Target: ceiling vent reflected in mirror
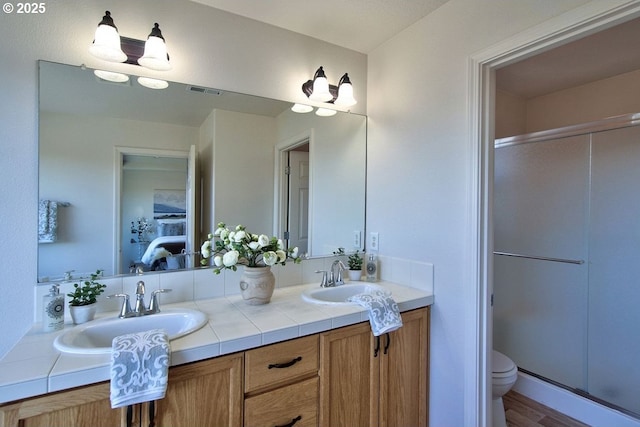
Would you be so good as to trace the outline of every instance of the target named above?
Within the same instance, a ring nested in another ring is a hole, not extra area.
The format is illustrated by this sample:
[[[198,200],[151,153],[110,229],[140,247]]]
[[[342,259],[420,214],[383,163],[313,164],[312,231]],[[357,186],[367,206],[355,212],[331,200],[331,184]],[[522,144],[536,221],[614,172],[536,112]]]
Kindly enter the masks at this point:
[[[215,89],[196,86],[187,86],[186,89],[187,91],[199,93],[208,94],[219,96],[223,95],[223,91]]]

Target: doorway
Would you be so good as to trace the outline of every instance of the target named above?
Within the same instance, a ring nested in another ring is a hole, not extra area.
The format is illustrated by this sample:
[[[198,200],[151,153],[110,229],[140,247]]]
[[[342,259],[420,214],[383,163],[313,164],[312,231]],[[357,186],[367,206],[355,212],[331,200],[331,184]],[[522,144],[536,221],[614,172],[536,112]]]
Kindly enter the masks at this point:
[[[115,167],[114,200],[116,225],[114,263],[118,275],[139,271],[193,268],[192,252],[195,229],[195,190],[192,185],[195,181],[195,145],[188,152],[127,147],[115,147]]]
[[[312,174],[313,131],[311,129],[279,143],[276,148],[275,159],[274,208],[274,234],[283,240],[287,249],[297,247],[300,255],[307,255],[312,244],[312,236],[310,232],[310,218],[311,214],[313,189]]]
[[[308,141],[286,152],[287,160],[287,165],[285,171],[288,190],[286,195],[287,201],[285,228],[284,236],[287,242],[286,247],[297,247],[300,253],[307,253],[309,240],[309,186],[310,180],[309,145]]]
[[[588,6],[566,14],[560,19],[545,22],[527,32],[525,36],[519,35],[503,42],[500,46],[487,49],[470,58],[469,90],[470,114],[471,170],[469,191],[470,203],[474,210],[470,227],[470,246],[478,249],[473,251],[468,274],[475,279],[475,305],[471,308],[475,321],[469,335],[476,341],[475,370],[468,375],[466,389],[471,390],[481,390],[475,411],[478,424],[488,424],[491,419],[491,363],[490,356],[493,345],[492,312],[493,288],[493,184],[495,97],[495,72],[498,68],[518,61],[624,21],[640,16],[640,4],[628,2],[617,7],[601,2],[592,2]],[[560,411],[577,418],[584,414],[578,409],[570,414],[565,408],[555,407]]]

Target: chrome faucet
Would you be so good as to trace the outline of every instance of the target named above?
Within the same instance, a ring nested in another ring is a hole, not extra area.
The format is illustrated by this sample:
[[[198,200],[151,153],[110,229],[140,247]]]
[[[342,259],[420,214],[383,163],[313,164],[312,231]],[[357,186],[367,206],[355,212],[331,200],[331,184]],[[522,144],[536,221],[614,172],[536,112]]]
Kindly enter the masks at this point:
[[[325,270],[317,270],[316,273],[323,273],[322,280],[320,286],[323,287],[332,287],[344,284],[343,276],[342,272],[347,269],[343,262],[339,260],[337,260],[332,263],[331,269],[329,271]]]
[[[136,301],[134,309],[131,309],[129,294],[116,294],[108,296],[108,298],[113,298],[120,297],[124,299],[120,311],[119,318],[124,318],[135,317],[154,314],[160,312],[159,302],[156,294],[170,292],[172,289],[162,289],[154,290],[151,294],[151,299],[148,308],[145,305],[144,301],[145,289],[145,285],[143,281],[138,281],[136,289]]]
[[[344,264],[341,260],[336,260],[332,263],[331,270],[331,275],[330,279],[333,280],[334,286],[340,285],[344,285],[343,275],[343,271],[348,270]],[[334,272],[337,266],[337,274]]]

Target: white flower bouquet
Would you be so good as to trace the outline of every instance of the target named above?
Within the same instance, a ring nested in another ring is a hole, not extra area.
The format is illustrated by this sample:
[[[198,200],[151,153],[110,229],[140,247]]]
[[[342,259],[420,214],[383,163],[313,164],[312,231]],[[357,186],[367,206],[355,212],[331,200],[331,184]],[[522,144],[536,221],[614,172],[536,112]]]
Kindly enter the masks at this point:
[[[260,267],[278,265],[285,265],[287,260],[291,259],[295,263],[300,263],[301,259],[298,255],[298,247],[285,250],[283,241],[275,237],[270,237],[264,234],[250,234],[243,225],[238,225],[232,230],[226,227],[226,224],[221,222],[213,234],[209,234],[207,240],[201,245],[202,265],[208,265],[208,258],[213,257],[214,271],[217,275],[224,269],[230,269],[236,272],[238,264],[250,267]]]

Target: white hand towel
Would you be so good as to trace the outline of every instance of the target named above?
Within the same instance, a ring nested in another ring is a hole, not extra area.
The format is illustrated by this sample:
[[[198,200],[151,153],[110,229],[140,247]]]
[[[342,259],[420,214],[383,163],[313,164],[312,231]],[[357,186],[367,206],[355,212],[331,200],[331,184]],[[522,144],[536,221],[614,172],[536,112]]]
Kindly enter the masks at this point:
[[[110,395],[112,408],[116,408],[164,398],[167,386],[170,361],[170,347],[168,337],[165,331],[161,329],[156,329],[143,332],[123,335],[114,338],[112,342]]]
[[[388,292],[378,290],[376,291],[359,294],[348,298],[347,301],[356,303],[369,310],[369,319],[374,336],[378,336],[398,329],[403,325],[402,320],[397,303],[395,301]]]

